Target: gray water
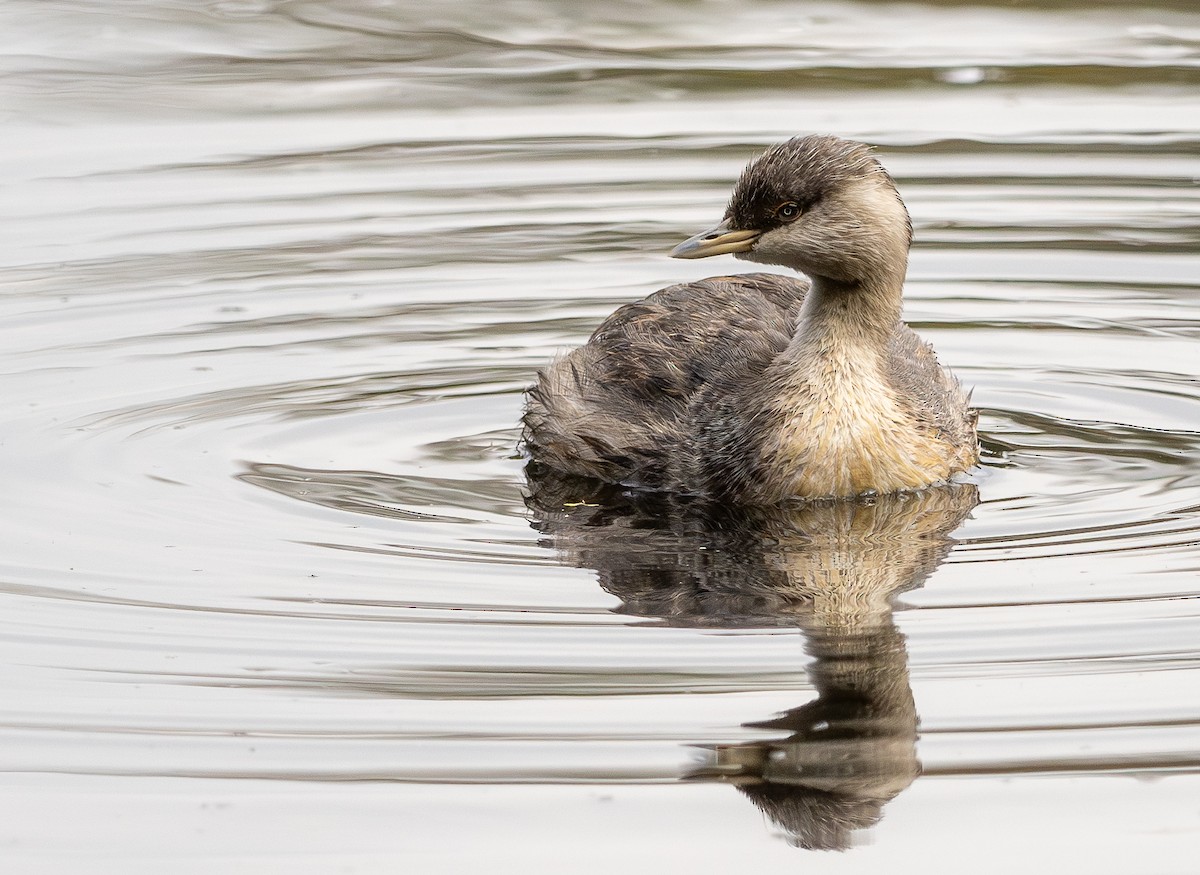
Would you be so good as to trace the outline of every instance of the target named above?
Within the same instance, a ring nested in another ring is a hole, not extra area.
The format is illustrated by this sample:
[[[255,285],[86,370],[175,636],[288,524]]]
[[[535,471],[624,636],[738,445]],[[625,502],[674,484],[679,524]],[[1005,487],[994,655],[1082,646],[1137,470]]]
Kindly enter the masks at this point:
[[[9,0],[0,7],[0,139],[3,517],[0,558],[0,850],[6,872],[465,872],[745,871],[767,865],[811,872],[1193,873],[1200,848],[1200,189],[1200,14],[1191,2],[962,4],[658,2],[41,2]],[[580,341],[616,306],[670,283],[747,268],[732,260],[670,261],[666,249],[717,219],[742,163],[771,142],[816,130],[874,142],[905,197],[917,228],[905,314],[974,391],[987,453],[963,495],[744,518],[722,528],[665,508],[538,505],[515,449],[523,390],[543,362]]]

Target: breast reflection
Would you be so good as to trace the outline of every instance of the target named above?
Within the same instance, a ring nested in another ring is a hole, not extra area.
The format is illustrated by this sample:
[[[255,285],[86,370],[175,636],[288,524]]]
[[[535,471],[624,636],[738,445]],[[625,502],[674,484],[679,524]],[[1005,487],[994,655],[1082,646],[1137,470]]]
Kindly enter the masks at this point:
[[[746,628],[795,626],[802,631],[812,661],[806,671],[818,697],[775,718],[748,722],[744,726],[787,733],[777,739],[706,747],[705,761],[686,778],[732,783],[786,832],[791,842],[804,848],[842,850],[852,845],[855,833],[878,823],[885,805],[911,784],[921,770],[916,751],[918,717],[909,681],[904,637],[893,621],[891,603],[896,594],[921,585],[952,549],[952,534],[979,500],[974,485],[961,484],[916,494],[881,496],[871,500],[819,502],[783,508],[715,510],[664,497],[634,498],[611,489],[530,469],[530,503],[538,527],[570,563],[597,570],[602,587],[622,600],[621,612],[684,626]]]

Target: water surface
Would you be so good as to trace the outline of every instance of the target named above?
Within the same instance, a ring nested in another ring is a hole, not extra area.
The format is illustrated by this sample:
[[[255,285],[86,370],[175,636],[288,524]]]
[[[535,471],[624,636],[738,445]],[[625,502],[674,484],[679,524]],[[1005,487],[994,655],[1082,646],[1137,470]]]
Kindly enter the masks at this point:
[[[931,871],[1190,872],[1200,845],[1200,400],[1196,279],[1200,271],[1200,17],[1189,4],[757,4],[278,2],[50,4],[12,0],[2,12],[3,226],[0,381],[6,402],[4,511],[0,843],[22,871],[245,871],[534,871],[784,866],[832,872]],[[582,341],[612,308],[672,282],[746,268],[732,261],[672,262],[664,251],[717,218],[742,163],[769,143],[814,130],[872,141],[903,192],[917,228],[905,313],[976,394],[987,454],[966,495],[712,523],[675,506],[623,504],[621,496],[530,491],[516,447],[523,389],[549,357]]]

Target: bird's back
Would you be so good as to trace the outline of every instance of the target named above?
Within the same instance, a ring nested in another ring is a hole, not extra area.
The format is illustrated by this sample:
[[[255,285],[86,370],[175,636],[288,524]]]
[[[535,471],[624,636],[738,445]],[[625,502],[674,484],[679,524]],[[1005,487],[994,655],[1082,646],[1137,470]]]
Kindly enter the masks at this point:
[[[534,460],[563,472],[657,489],[666,485],[673,454],[683,445],[691,427],[689,408],[698,391],[734,391],[755,381],[790,342],[809,283],[785,276],[764,273],[711,278],[667,287],[642,300],[621,307],[599,326],[587,343],[544,368],[529,395],[523,439]]]

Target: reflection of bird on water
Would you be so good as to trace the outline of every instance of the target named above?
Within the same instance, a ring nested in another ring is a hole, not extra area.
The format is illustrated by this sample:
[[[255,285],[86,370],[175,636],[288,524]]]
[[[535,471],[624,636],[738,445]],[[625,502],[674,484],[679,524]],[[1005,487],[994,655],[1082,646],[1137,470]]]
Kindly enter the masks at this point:
[[[696,258],[729,253],[746,260],[789,266],[812,277],[811,283],[771,274],[728,276],[673,286],[619,309],[598,328],[588,343],[548,366],[530,391],[523,438],[536,464],[609,482],[683,493],[697,493],[747,504],[772,504],[789,499],[908,491],[946,480],[977,462],[975,415],[957,381],[939,365],[932,349],[901,321],[901,300],[912,226],[892,180],[865,146],[831,137],[809,136],[775,146],[745,168],[721,223],[675,248],[675,257]]]
[[[892,621],[891,598],[923,583],[951,550],[951,536],[977,502],[977,489],[969,484],[855,500],[825,500],[796,505],[718,510],[669,496],[642,496],[544,471],[529,481],[535,524],[570,563],[597,569],[601,586],[622,600],[621,613],[658,618],[674,625],[713,627],[799,627],[812,661],[807,670],[817,698],[772,720],[747,723],[747,727],[788,732],[787,737],[708,746],[708,761],[687,777],[733,783],[803,848],[843,849],[850,845],[855,831],[874,825],[886,804],[920,774],[915,745],[918,719],[908,677],[904,637]]]
[[[874,826],[881,818],[884,805],[908,787],[921,771],[916,752],[918,718],[909,682],[904,637],[888,616],[852,629],[824,629],[804,624],[807,651],[814,659],[807,672],[819,698],[774,718],[745,724],[749,728],[789,732],[783,739],[711,746],[709,762],[692,772],[691,779],[726,781],[735,785],[786,832],[793,844],[812,849],[839,850],[851,847],[854,832]]]

